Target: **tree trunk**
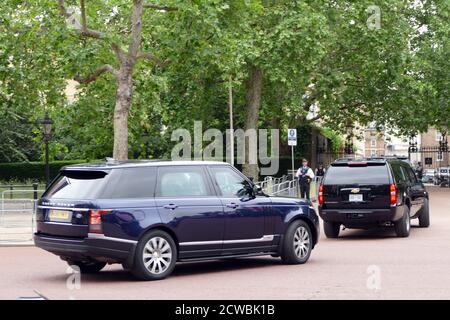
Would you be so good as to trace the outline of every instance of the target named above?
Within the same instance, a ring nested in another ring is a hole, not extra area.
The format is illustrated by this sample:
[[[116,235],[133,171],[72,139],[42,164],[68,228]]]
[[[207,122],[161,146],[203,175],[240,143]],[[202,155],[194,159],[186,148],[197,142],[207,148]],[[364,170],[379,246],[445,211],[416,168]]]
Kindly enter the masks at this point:
[[[131,21],[131,40],[126,57],[121,60],[121,65],[117,79],[118,79],[118,87],[116,93],[116,102],[114,116],[114,145],[113,158],[120,161],[128,160],[128,116],[132,100],[133,82],[133,72],[141,44],[142,32],[142,20],[143,0],[133,0],[133,7]]]
[[[259,112],[261,104],[263,74],[260,68],[252,65],[249,69],[249,77],[246,86],[246,98],[245,131],[252,129],[257,130],[258,128]],[[252,157],[257,159],[257,155],[249,155],[249,144],[247,140],[245,144],[245,162],[243,165],[243,173],[249,177],[253,177],[255,181],[258,180],[259,174],[259,168],[258,163],[254,164],[248,162]]]
[[[128,74],[123,76],[119,76],[119,82],[118,87],[116,93],[116,101],[114,115],[114,145],[113,158],[116,160],[123,161],[128,159],[128,116],[131,103],[132,95],[132,80],[131,69]]]

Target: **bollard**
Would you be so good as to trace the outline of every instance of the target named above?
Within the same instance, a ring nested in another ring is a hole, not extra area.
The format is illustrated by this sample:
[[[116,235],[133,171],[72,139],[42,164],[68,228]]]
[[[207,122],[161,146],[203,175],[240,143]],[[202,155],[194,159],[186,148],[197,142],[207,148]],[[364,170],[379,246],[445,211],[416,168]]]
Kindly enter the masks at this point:
[[[14,198],[13,197],[13,185],[11,185],[9,186],[10,192],[10,199]]]

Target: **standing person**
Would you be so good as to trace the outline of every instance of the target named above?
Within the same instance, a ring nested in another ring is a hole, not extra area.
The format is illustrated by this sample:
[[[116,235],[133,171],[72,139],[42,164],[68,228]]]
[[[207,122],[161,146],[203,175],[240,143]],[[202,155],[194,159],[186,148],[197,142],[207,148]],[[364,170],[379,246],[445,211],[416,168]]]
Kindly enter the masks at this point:
[[[315,172],[316,178],[316,195],[318,194],[318,190],[322,180],[326,171],[326,169],[324,168],[322,163],[320,163],[318,168],[317,168]]]
[[[423,177],[423,167],[421,162],[419,161],[417,165],[416,172],[418,179],[421,181]]]
[[[314,178],[314,174],[313,170],[309,167],[308,166],[308,162],[306,159],[302,159],[302,167],[300,167],[297,171],[296,176],[299,180],[300,190],[300,197],[305,198],[309,200],[310,198],[310,184],[311,182]]]

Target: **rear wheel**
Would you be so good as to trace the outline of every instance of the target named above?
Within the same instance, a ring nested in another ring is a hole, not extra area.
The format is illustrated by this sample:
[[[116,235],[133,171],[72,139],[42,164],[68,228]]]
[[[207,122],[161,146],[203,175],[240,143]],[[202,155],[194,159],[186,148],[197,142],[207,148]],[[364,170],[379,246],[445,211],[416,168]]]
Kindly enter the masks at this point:
[[[301,220],[297,220],[292,223],[288,228],[284,237],[282,251],[280,255],[284,263],[291,264],[301,264],[305,263],[309,259],[311,252],[313,244],[312,235],[311,231],[307,223]]]
[[[410,213],[409,207],[405,205],[404,208],[404,212],[402,218],[397,221],[394,222],[395,231],[398,237],[408,237],[410,233],[410,218],[409,211]]]
[[[429,203],[428,199],[424,199],[424,203],[420,213],[418,217],[419,221],[419,226],[422,227],[429,227],[430,223],[429,210]]]
[[[142,280],[159,280],[164,278],[171,274],[175,266],[177,258],[177,249],[174,241],[170,235],[161,230],[153,230],[144,235],[138,243],[136,250],[134,265],[131,271],[133,275]]]
[[[324,232],[327,238],[338,238],[340,230],[340,223],[333,222],[329,222],[325,221],[324,224]]]
[[[73,261],[67,261],[68,265],[72,267],[72,269],[76,270],[77,271],[75,268],[78,267],[81,273],[88,274],[92,273],[96,273],[103,269],[107,263],[103,262],[93,262]]]

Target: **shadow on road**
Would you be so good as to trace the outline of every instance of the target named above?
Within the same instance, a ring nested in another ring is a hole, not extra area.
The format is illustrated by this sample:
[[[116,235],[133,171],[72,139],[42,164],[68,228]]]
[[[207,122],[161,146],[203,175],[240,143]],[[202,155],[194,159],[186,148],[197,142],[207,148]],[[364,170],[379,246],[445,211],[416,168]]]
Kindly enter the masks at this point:
[[[215,273],[233,271],[241,271],[246,269],[270,267],[278,265],[282,265],[281,259],[268,256],[257,257],[226,259],[197,262],[183,262],[177,263],[176,268],[169,278],[186,276],[190,276],[198,274]],[[116,267],[112,270],[107,268],[104,270],[97,274],[82,274],[82,283],[95,283],[116,282],[125,281],[123,282],[138,281],[130,272]],[[43,280],[50,281],[67,281],[68,275],[63,271],[60,273],[45,277]]]
[[[338,239],[328,239],[331,240],[369,240],[373,239],[374,240],[378,240],[398,238],[393,227],[377,227],[379,228],[363,229],[347,229],[342,231]],[[414,235],[416,229],[420,229],[420,227],[416,225],[411,225],[410,237]],[[414,223],[413,219],[410,223]]]
[[[199,274],[203,274],[213,272],[222,272],[254,268],[258,268],[269,267],[282,264],[281,258],[273,258],[269,256],[263,256],[265,257],[251,258],[242,258],[228,259],[218,260],[199,262],[179,263],[176,267],[172,276],[178,276]]]

